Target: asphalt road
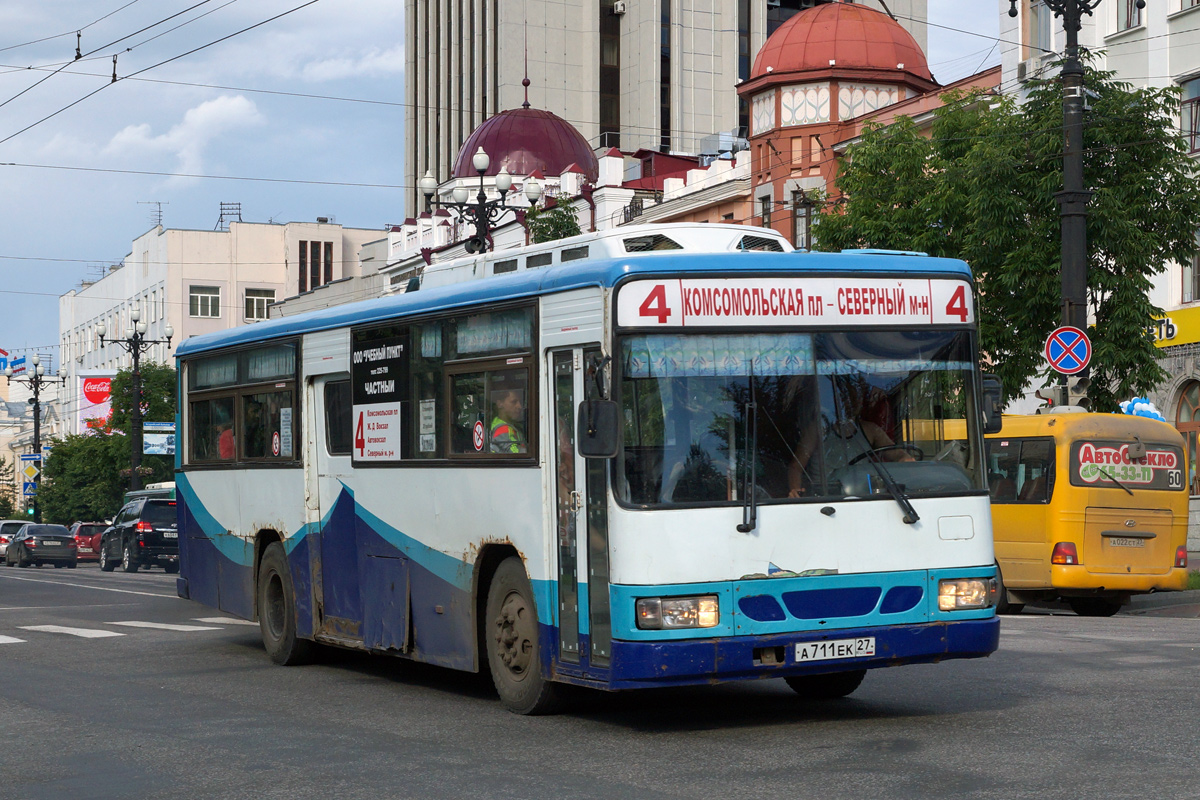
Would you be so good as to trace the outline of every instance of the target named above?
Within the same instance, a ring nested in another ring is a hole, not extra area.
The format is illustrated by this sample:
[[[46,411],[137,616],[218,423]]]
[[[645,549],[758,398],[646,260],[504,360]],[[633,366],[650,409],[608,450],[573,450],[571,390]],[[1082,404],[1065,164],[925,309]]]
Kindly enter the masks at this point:
[[[1085,619],[1044,607],[1003,621],[1001,650],[989,659],[874,671],[851,698],[827,703],[805,703],[780,681],[622,694],[583,693],[568,712],[552,718],[522,718],[502,710],[489,685],[471,676],[396,660],[331,651],[315,666],[282,669],[267,662],[254,627],[174,596],[174,577],[160,572],[103,574],[92,564],[73,570],[0,568],[0,798],[551,798],[977,798],[1192,798],[1200,796],[1194,680],[1200,666],[1200,627],[1195,594],[1160,597],[1108,619]]]

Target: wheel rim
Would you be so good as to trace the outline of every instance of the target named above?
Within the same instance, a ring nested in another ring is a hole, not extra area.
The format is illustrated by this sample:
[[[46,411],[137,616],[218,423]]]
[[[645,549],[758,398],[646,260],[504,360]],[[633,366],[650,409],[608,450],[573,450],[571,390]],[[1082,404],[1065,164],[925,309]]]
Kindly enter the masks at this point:
[[[263,617],[266,623],[271,638],[278,639],[282,637],[286,610],[282,579],[278,573],[272,573],[265,587]]]
[[[106,549],[102,547],[99,556],[99,566],[103,569],[107,564],[107,558]]]
[[[130,550],[127,546],[123,553],[123,565],[126,569],[131,565],[132,561],[132,555]]]
[[[497,655],[513,680],[523,680],[529,673],[534,650],[536,627],[532,612],[525,598],[519,592],[510,592],[504,599],[494,621],[494,637]]]

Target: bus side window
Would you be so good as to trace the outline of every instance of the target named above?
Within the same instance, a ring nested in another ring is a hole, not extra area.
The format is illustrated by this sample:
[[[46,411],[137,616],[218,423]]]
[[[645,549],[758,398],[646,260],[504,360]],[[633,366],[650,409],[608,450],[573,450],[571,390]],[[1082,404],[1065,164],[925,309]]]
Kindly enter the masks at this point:
[[[350,455],[352,451],[352,414],[350,381],[344,380],[326,383],[324,387],[324,405],[327,452],[331,455]]]
[[[988,482],[992,502],[1001,503],[1014,502],[1017,496],[1018,460],[1021,440],[990,440],[985,441],[987,452],[989,469]]]
[[[1022,443],[1020,454],[1021,479],[1017,491],[1017,502],[1026,503],[1048,503],[1052,486],[1053,456],[1053,442],[1048,440],[1027,440]]]

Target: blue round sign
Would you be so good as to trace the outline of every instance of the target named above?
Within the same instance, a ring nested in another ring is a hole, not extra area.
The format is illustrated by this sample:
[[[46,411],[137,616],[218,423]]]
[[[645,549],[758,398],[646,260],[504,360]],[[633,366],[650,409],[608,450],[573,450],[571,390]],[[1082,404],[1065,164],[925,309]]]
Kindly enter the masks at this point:
[[[1079,373],[1088,366],[1092,353],[1092,346],[1088,337],[1082,330],[1069,326],[1063,326],[1054,330],[1046,340],[1045,356],[1052,369],[1062,374],[1071,375]]]

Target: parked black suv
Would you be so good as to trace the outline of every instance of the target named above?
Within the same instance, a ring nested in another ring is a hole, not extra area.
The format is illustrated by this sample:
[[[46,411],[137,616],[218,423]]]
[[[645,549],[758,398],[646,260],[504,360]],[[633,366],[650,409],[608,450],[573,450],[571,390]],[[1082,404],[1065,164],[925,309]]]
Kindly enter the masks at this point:
[[[102,571],[113,571],[119,562],[126,573],[133,573],[143,566],[162,566],[169,573],[177,573],[179,569],[179,553],[175,500],[139,498],[131,501],[122,508],[110,527],[102,534],[99,549],[99,564]]]

